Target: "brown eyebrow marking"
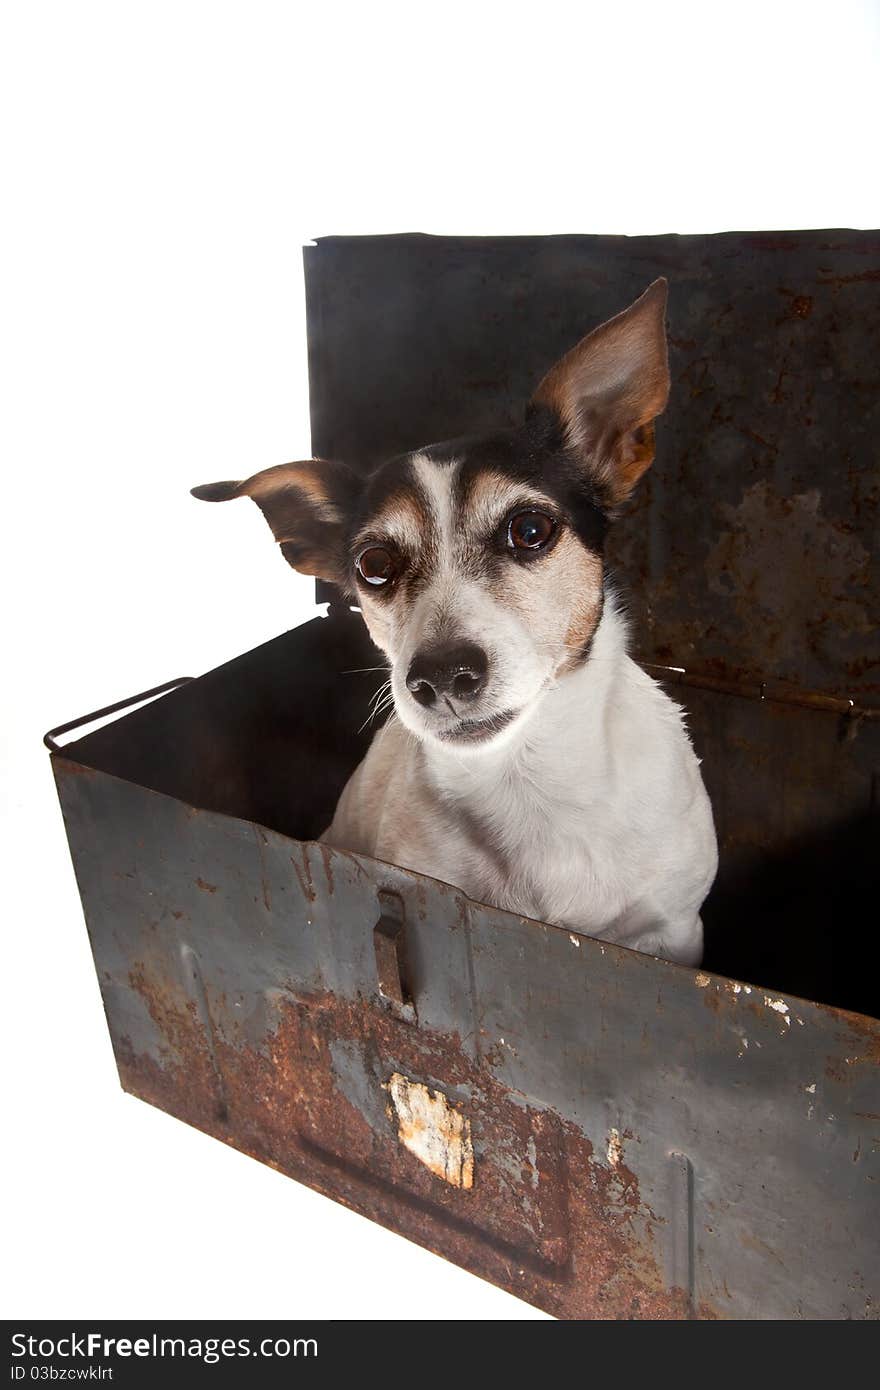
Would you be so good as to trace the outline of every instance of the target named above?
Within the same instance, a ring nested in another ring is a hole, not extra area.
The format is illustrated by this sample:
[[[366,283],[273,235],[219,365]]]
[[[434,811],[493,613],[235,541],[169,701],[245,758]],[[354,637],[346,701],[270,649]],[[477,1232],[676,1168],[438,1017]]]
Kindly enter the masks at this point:
[[[384,533],[394,538],[395,531],[403,534],[404,539],[411,534],[417,535],[421,544],[430,526],[430,513],[423,498],[414,487],[400,486],[383,498],[378,508],[365,519],[355,538],[355,544]]]
[[[487,505],[506,499],[512,504],[532,502],[555,509],[555,504],[548,495],[518,479],[488,465],[472,472],[461,479],[461,490],[458,500],[460,507]]]

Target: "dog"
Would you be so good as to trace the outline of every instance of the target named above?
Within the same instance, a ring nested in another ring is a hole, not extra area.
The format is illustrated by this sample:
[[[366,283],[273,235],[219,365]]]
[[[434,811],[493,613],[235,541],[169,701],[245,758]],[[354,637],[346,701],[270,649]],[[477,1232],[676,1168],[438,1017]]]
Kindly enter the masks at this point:
[[[323,842],[444,880],[479,902],[694,967],[703,954],[700,909],[716,874],[717,854],[712,811],[680,709],[627,654],[626,623],[605,572],[602,550],[608,526],[654,459],[655,421],[667,404],[669,381],[665,325],[667,283],[660,278],[631,306],[587,335],[543,376],[517,427],[421,448],[378,466],[365,480],[340,461],[310,460],[269,468],[241,482],[223,482],[192,489],[204,501],[250,496],[262,510],[287,561],[296,569],[338,584],[360,608],[372,639],[390,663],[387,699],[394,710],[347,783]]]

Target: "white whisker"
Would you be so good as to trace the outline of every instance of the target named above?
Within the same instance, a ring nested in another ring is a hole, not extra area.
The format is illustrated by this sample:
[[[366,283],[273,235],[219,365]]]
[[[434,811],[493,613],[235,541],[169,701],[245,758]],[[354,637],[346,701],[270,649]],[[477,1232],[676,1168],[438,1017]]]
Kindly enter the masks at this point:
[[[358,735],[375,719],[384,714],[393,703],[393,694],[390,678],[379,686],[370,699],[368,713],[366,718],[358,730]],[[387,667],[377,669],[388,669]]]

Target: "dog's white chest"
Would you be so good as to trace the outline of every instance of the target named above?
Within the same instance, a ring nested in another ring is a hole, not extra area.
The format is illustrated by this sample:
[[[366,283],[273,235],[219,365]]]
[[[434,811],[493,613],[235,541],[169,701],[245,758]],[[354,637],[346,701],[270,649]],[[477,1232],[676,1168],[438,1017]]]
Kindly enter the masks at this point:
[[[576,920],[583,928],[606,921],[620,897],[613,858],[606,852],[605,837],[587,797],[575,786],[549,793],[516,768],[506,775],[491,779],[451,804],[459,809],[458,832],[449,848],[449,867],[467,865],[471,896],[549,922],[564,924]]]
[[[327,837],[332,842],[455,884],[470,897],[539,920],[688,963],[698,963],[701,950],[700,906],[713,880],[717,859],[711,809],[678,707],[622,653],[617,661],[599,664],[550,693],[518,748],[474,759],[435,756],[394,720],[382,731],[346,789]]]

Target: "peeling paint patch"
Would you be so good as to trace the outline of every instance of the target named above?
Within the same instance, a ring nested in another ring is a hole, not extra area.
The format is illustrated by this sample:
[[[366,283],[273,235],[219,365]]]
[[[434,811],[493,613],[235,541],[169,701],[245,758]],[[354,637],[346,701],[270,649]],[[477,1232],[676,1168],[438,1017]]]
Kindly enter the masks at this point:
[[[788,1014],[788,1006],[783,1000],[775,999],[765,995],[765,1004],[772,1009],[782,1014]]]
[[[765,995],[764,1000],[766,1006],[783,1016],[785,1023],[789,1028],[791,1024],[791,1019],[789,1015],[789,1007],[782,999],[774,999],[769,996]]]
[[[384,1086],[390,1097],[389,1111],[397,1119],[399,1141],[433,1173],[453,1186],[470,1190],[474,1181],[474,1156],[469,1119],[451,1104],[442,1092],[429,1090],[423,1083],[412,1081],[395,1071]]]
[[[711,982],[711,977],[703,972],[698,972],[695,977],[695,984],[700,988],[706,988]]]
[[[580,939],[577,935],[569,933],[569,939],[571,944],[580,949]]]
[[[619,1167],[623,1154],[623,1145],[620,1133],[616,1128],[610,1128],[609,1137],[607,1148],[607,1159],[610,1166],[615,1169]]]

